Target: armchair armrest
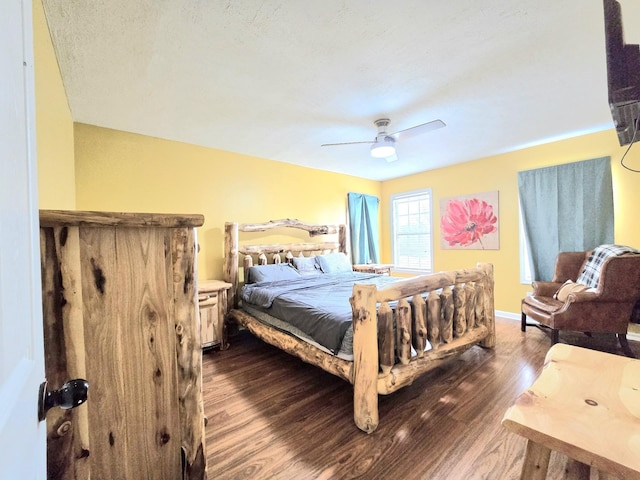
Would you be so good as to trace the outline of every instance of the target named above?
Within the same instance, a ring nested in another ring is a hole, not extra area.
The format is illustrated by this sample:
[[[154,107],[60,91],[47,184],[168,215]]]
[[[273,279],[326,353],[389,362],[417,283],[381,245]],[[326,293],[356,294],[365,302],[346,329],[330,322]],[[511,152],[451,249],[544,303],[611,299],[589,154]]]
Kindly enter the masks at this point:
[[[569,308],[574,309],[575,314],[575,309],[582,308],[582,309],[586,308],[591,309],[595,307],[595,305],[602,303],[608,303],[599,298],[599,293],[592,291],[586,291],[582,292],[574,292],[570,293],[562,306],[556,313],[561,314],[565,313]],[[586,304],[584,305],[577,306],[572,307],[572,304]],[[590,303],[593,307],[589,306]]]
[[[559,289],[564,284],[559,282],[537,281],[532,282],[533,291],[533,295],[537,296],[548,297],[552,297]]]
[[[572,303],[589,302],[596,302],[603,301],[598,293],[594,291],[585,291],[583,292],[574,292],[570,293],[567,297],[566,304]]]

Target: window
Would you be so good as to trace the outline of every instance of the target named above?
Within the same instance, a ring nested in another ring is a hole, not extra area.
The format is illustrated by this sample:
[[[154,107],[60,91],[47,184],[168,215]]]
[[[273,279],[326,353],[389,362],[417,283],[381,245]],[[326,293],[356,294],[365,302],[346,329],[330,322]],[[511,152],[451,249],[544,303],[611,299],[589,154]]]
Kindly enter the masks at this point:
[[[432,258],[433,254],[432,235],[431,189],[417,191],[391,195],[391,203],[392,249],[394,270],[402,272],[417,273],[432,273]]]

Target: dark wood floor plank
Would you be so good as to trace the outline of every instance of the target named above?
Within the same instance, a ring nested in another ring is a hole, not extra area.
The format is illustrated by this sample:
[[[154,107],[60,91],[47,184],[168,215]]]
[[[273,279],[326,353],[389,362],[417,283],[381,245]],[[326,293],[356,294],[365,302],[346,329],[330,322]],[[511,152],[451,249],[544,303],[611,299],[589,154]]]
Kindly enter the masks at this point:
[[[525,439],[508,432],[500,424],[504,412],[537,377],[549,345],[548,335],[534,328],[521,333],[519,321],[497,319],[497,347],[491,351],[476,347],[416,380],[412,385],[390,395],[379,397],[380,425],[370,436],[359,430],[353,422],[353,388],[342,380],[274,348],[244,332],[232,339],[230,350],[205,352],[203,364],[204,408],[209,421],[206,430],[208,473],[209,480],[260,479],[417,479],[519,479],[525,445]],[[564,479],[564,457],[553,453],[547,478]],[[617,349],[615,343],[608,343],[605,349]],[[638,342],[631,342],[636,352],[640,353]]]

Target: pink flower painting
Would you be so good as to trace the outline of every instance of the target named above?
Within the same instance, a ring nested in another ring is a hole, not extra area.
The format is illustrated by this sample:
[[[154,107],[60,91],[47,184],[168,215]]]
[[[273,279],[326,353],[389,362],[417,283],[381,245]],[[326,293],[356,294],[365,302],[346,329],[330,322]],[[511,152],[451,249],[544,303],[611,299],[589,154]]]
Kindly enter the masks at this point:
[[[498,219],[497,214],[498,198],[498,192],[489,192],[465,197],[459,197],[451,199],[446,199],[441,202],[441,225],[442,247],[447,248],[486,249],[498,249]]]

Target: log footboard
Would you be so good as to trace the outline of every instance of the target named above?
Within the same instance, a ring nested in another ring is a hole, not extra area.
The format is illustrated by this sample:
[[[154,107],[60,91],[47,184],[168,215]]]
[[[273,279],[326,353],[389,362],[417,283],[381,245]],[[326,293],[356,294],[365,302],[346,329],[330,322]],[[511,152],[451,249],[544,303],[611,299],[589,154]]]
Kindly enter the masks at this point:
[[[374,285],[355,285],[352,298],[354,338],[353,346],[354,362],[339,358],[297,338],[265,325],[244,311],[235,309],[229,313],[229,318],[236,321],[264,341],[353,384],[354,388],[354,420],[359,429],[370,434],[378,427],[378,394],[386,395],[412,384],[418,377],[459,355],[475,345],[491,348],[495,346],[495,324],[493,302],[493,270],[491,264],[480,264],[476,269],[442,273],[403,280],[379,289]],[[388,303],[397,301],[395,312]],[[396,328],[394,333],[394,316]]]
[[[495,323],[493,293],[493,266],[489,264],[478,264],[477,268],[422,276],[399,281],[378,289],[372,285],[355,285],[351,301],[353,313],[354,348],[354,419],[357,426],[369,434],[378,426],[378,394],[388,394],[410,384],[421,375],[476,345],[491,348],[495,347]],[[390,305],[396,301],[395,314]],[[427,339],[431,347],[425,350]]]

